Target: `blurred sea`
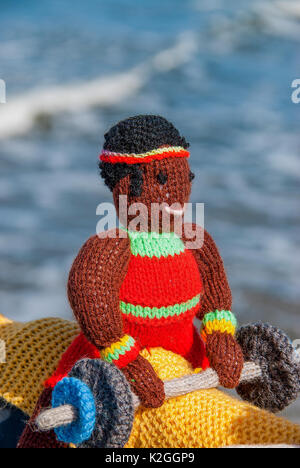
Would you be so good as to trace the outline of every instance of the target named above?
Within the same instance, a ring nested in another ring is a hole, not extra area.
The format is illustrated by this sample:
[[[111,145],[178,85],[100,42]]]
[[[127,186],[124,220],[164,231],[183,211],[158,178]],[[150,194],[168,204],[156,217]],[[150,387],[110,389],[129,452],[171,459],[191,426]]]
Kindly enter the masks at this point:
[[[224,258],[234,295],[234,309],[241,323],[258,320],[268,321],[286,330],[293,339],[300,338],[299,302],[300,298],[299,182],[300,178],[299,107],[291,102],[291,82],[299,77],[300,39],[300,1],[210,0],[157,0],[133,2],[129,0],[72,0],[28,0],[24,2],[0,0],[0,77],[7,83],[7,103],[0,106],[0,313],[17,320],[30,320],[46,316],[73,317],[65,295],[68,270],[80,246],[97,229],[96,205],[112,198],[98,175],[97,160],[105,130],[122,118],[141,113],[158,113],[172,120],[191,143],[191,164],[197,178],[194,183],[192,201],[205,202],[205,225],[214,237]],[[288,416],[300,421],[300,403],[289,408]]]

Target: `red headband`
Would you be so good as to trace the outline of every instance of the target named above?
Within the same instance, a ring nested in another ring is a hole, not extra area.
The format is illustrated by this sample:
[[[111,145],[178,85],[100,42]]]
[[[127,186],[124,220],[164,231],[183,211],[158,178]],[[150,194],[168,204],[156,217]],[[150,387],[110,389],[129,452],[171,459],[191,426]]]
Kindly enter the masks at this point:
[[[128,153],[117,153],[105,150],[103,150],[99,157],[100,160],[104,162],[115,163],[124,163],[129,164],[146,163],[150,162],[154,160],[159,160],[172,157],[184,157],[188,158],[190,153],[182,147],[178,146],[174,147],[164,147],[152,150],[148,152],[140,154]]]

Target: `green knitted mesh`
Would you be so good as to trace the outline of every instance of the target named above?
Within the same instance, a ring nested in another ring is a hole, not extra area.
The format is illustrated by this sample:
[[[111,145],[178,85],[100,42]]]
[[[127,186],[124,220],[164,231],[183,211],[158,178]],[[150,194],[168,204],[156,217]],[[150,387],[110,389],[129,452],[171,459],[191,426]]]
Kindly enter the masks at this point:
[[[113,363],[114,359],[116,361],[119,359],[120,355],[124,355],[134,346],[135,342],[135,340],[131,337],[129,337],[127,342],[126,345],[122,346],[121,346],[113,352],[109,353],[109,355],[105,357],[105,361],[110,362],[108,363]]]
[[[159,308],[155,307],[152,308],[148,307],[143,307],[139,305],[135,305],[121,301],[120,302],[120,308],[122,312],[127,315],[132,315],[136,317],[147,318],[153,319],[156,318],[158,319],[171,317],[180,315],[186,312],[194,307],[199,303],[200,299],[200,293],[198,295],[187,301],[183,303],[173,305]]]
[[[181,239],[173,232],[169,233],[143,232],[139,232],[127,231],[130,239],[131,245],[131,253],[135,256],[139,255],[142,257],[155,257],[159,258],[163,256],[163,257],[172,256],[183,253],[185,249],[184,245]]]
[[[206,314],[203,319],[202,324],[204,326],[209,322],[214,322],[212,321],[217,320],[219,321],[224,319],[225,320],[232,323],[236,328],[237,324],[237,321],[234,315],[231,311],[222,310],[222,311],[217,310],[213,312],[211,312]]]

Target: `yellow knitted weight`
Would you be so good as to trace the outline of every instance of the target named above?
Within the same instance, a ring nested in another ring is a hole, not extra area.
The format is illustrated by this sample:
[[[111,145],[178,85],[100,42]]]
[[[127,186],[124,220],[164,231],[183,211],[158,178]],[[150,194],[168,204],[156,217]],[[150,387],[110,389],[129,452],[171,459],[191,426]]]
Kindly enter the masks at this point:
[[[300,444],[300,426],[292,423],[227,395],[216,389],[209,389],[195,392],[166,401],[162,407],[157,409],[140,408],[136,413],[132,433],[126,447],[131,448],[213,448],[232,445],[261,444]],[[191,366],[181,357],[160,348],[142,351],[143,356],[150,361],[158,374],[163,379],[170,379],[193,373]]]
[[[0,397],[19,408],[27,414],[31,415],[36,404],[37,400],[43,389],[43,383],[56,369],[61,356],[66,349],[75,337],[79,333],[79,329],[76,323],[56,318],[49,318],[25,323],[13,322],[0,315],[0,338],[5,342],[6,354],[6,362],[0,364]]]

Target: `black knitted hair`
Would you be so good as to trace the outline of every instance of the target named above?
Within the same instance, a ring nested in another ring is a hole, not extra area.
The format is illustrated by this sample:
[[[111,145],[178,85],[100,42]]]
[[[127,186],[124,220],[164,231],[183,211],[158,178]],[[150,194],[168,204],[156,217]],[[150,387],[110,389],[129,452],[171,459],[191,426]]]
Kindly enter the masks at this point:
[[[186,149],[190,146],[183,137],[181,137],[177,129],[163,117],[152,115],[140,115],[121,121],[110,129],[104,136],[105,140],[103,148],[106,150],[119,153],[133,153],[137,154],[146,152],[164,146],[181,146]],[[100,167],[101,175],[105,183],[112,191],[119,180],[130,174],[131,176],[130,194],[133,196],[140,196],[142,192],[143,180],[143,174],[139,164],[129,165],[125,163],[112,164],[105,162],[100,162],[99,167]]]
[[[165,145],[174,146],[183,146],[186,150],[189,146],[184,137],[181,137],[177,129],[163,117],[152,115],[140,115],[123,120],[109,130],[105,135],[104,149],[109,151],[121,153],[135,153],[137,154],[147,152]]]
[[[109,188],[112,192],[117,183],[123,178],[130,174],[130,195],[134,197],[138,197],[142,194],[143,180],[143,174],[139,164],[129,165],[125,163],[119,163],[113,164],[105,162],[100,162],[99,165],[101,177],[103,178],[105,183]]]

